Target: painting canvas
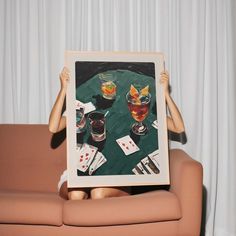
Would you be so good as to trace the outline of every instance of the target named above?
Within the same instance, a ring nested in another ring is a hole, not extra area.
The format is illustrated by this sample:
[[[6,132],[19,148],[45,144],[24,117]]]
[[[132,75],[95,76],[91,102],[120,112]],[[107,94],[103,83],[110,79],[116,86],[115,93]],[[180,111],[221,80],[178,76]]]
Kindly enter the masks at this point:
[[[120,186],[153,185],[169,184],[169,167],[167,137],[166,112],[165,101],[163,89],[159,81],[160,72],[164,70],[164,57],[162,53],[91,52],[66,51],[65,56],[66,65],[70,71],[70,79],[66,99],[67,121],[67,155],[68,187]]]

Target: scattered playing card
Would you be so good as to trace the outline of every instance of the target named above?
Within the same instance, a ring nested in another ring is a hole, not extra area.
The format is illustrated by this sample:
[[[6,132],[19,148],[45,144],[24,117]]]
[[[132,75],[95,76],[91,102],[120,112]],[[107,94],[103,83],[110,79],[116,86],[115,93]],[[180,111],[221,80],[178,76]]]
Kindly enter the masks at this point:
[[[92,175],[94,172],[95,171],[102,165],[107,161],[105,157],[101,152],[97,152],[97,154],[95,156],[93,161],[89,167],[89,175]]]
[[[150,158],[159,169],[158,157],[159,159],[159,150],[158,149],[153,152],[147,155],[150,157]]]
[[[152,169],[151,167],[150,169],[150,161],[148,157],[146,157],[142,159],[141,162],[144,166],[144,170],[145,168],[146,170],[149,174],[155,174],[153,170]]]
[[[116,140],[116,141],[125,154],[125,155],[129,155],[140,150],[139,148],[134,142],[129,135],[127,135],[123,137]]]
[[[137,166],[143,174],[148,174],[148,173],[144,168],[141,162],[140,161],[137,165]]]
[[[96,108],[92,102],[84,103],[78,100],[76,100],[76,104],[75,105],[77,109],[81,107],[85,108],[84,109],[84,114],[86,114],[92,111],[96,110]],[[62,115],[63,116],[67,117],[67,110],[65,110]]]
[[[92,111],[96,110],[96,108],[93,104],[92,102],[84,103],[78,100],[76,100],[76,107],[82,107],[80,106],[84,107],[84,114],[86,114]]]
[[[94,170],[95,171],[96,170],[101,166],[108,160],[101,154],[102,155],[102,159],[101,157]]]
[[[138,167],[139,166],[134,166],[136,167],[132,169],[132,172],[137,175],[144,174]]]
[[[156,119],[154,122],[153,120],[152,126],[157,129],[158,129],[158,121]]]
[[[83,144],[77,143],[76,146],[76,151],[79,151],[81,149],[82,145]]]
[[[148,154],[148,156],[143,158],[132,170],[133,173],[137,175],[144,174],[158,174],[160,173],[160,169],[158,161],[159,154],[159,150],[158,149],[152,152],[153,153]]]
[[[97,148],[93,146],[89,145],[86,143],[84,143],[80,149],[79,149],[77,153],[78,153],[78,158],[79,158],[77,167],[80,171],[85,172],[88,168],[93,160],[94,157],[97,151]]]
[[[148,156],[149,161],[148,165],[150,168],[154,173],[155,174],[159,174],[160,173],[159,164],[155,161],[154,161],[149,157]]]

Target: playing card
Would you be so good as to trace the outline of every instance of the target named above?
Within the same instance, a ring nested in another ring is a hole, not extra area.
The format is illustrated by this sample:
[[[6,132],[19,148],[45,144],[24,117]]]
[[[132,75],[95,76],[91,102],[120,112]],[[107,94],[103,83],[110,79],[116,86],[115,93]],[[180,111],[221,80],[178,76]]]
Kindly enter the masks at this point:
[[[158,149],[153,152],[149,154],[148,153],[148,157],[150,161],[149,167],[157,174],[160,172],[160,168],[158,160],[159,156],[159,151]]]
[[[82,145],[83,144],[77,143],[76,146],[76,151],[79,151],[81,149]]]
[[[129,155],[140,150],[139,148],[134,142],[129,135],[127,135],[123,137],[116,140],[116,141],[125,154],[125,155]]]
[[[158,159],[159,155],[159,150],[158,149],[153,152],[149,154],[148,155],[153,162],[154,162],[157,167],[159,167]]]
[[[76,107],[82,107],[80,106],[84,107],[84,114],[86,114],[92,111],[96,110],[96,108],[93,104],[92,102],[84,103],[78,100],[76,100]]]
[[[156,119],[154,122],[153,120],[152,126],[157,129],[158,129],[158,121]]]
[[[92,175],[95,170],[96,170],[107,161],[105,157],[101,152],[97,152],[97,153],[94,158],[93,161],[89,167],[89,175]]]
[[[96,166],[94,170],[98,169],[100,166],[104,164],[107,160],[103,155],[101,159],[100,157],[100,159]]]
[[[148,174],[148,173],[145,169],[142,163],[140,161],[137,165],[137,166],[143,174]]]
[[[137,175],[143,174],[142,171],[137,167],[139,166],[134,166],[136,167],[132,169],[132,172]]]
[[[80,149],[78,151],[78,158],[79,158],[77,166],[78,169],[83,172],[87,172],[86,171],[90,165],[93,160],[94,157],[97,151],[97,148],[91,145],[84,143]]]
[[[84,103],[78,100],[76,100],[75,103],[76,109],[78,109],[82,107],[84,108],[84,114],[87,114],[92,111],[96,110],[96,108],[92,102]],[[65,110],[62,115],[63,116],[67,117],[65,116],[67,116],[67,111]]]
[[[157,164],[149,157],[148,156],[149,161],[148,165],[150,169],[155,173],[153,174],[159,174],[160,172],[159,166],[158,162]]]
[[[141,162],[144,166],[144,169],[151,174],[155,174],[155,173],[153,169],[154,168],[151,168],[152,165],[150,163],[150,159],[147,157],[146,157],[142,159]]]

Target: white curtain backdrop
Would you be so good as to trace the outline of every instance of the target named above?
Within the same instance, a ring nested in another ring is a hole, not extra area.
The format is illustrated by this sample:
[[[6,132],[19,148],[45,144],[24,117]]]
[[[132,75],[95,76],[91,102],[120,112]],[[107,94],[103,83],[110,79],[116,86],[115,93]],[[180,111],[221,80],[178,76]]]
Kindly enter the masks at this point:
[[[236,84],[235,80],[236,72],[236,26],[236,4],[234,0],[98,0],[0,0],[0,123],[47,123],[49,114],[59,89],[59,80],[58,75],[64,64],[64,50],[126,51],[162,51],[166,56],[166,66],[169,70],[172,95],[184,118],[188,140],[186,145],[171,143],[172,147],[180,147],[204,165],[204,192],[203,229],[206,236],[231,236],[236,235],[236,144],[235,139],[236,127],[235,123],[236,117]]]

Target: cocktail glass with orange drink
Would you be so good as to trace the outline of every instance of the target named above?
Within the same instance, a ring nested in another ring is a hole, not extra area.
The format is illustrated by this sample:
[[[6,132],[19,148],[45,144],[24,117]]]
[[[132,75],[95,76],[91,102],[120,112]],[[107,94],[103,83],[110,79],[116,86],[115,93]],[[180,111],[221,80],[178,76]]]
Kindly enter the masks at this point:
[[[101,90],[103,98],[108,99],[110,100],[115,99],[116,95],[117,87],[116,82],[116,78],[114,74],[106,72],[102,73],[100,73],[99,76],[101,84]]]
[[[147,116],[149,112],[150,105],[151,99],[151,95],[149,92],[149,86],[147,86],[139,90],[132,85],[131,84],[130,90],[127,94],[126,97],[128,108],[133,118],[133,119],[137,122],[132,125],[132,131],[137,135],[144,135],[147,133],[148,129],[146,125],[143,122]]]

